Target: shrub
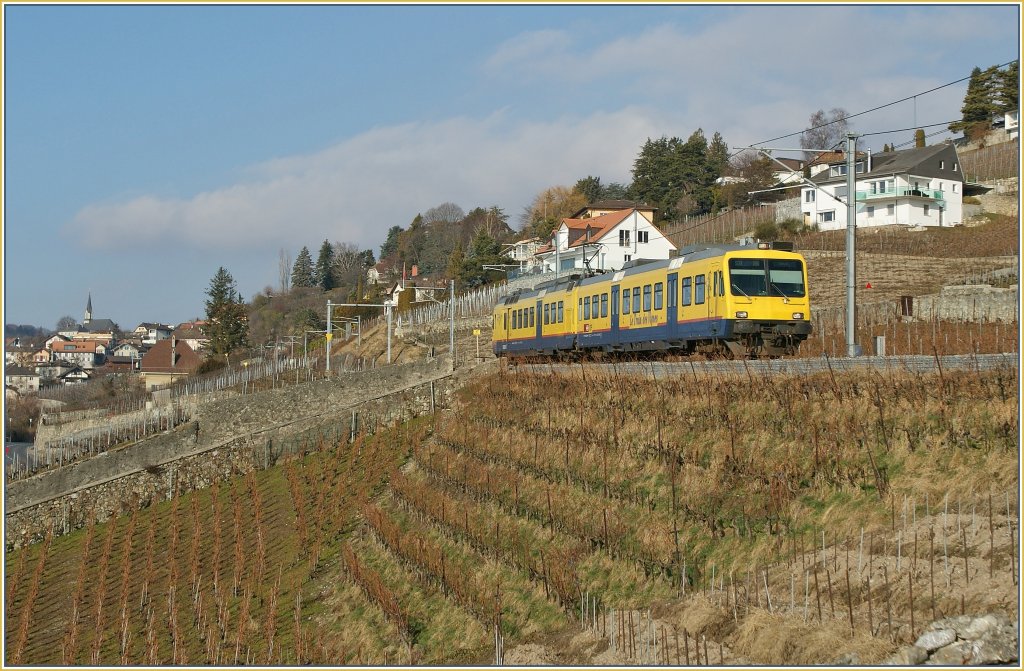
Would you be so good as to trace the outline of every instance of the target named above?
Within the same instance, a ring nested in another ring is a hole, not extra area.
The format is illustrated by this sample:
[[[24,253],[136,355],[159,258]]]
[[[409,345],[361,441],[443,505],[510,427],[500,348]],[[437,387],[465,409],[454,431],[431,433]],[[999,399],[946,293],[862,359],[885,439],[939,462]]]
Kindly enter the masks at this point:
[[[981,204],[980,200],[974,196],[965,196],[962,200],[963,204],[970,204],[977,205]]]
[[[754,236],[759,240],[771,240],[776,239],[779,235],[779,227],[773,222],[762,222],[755,227]]]

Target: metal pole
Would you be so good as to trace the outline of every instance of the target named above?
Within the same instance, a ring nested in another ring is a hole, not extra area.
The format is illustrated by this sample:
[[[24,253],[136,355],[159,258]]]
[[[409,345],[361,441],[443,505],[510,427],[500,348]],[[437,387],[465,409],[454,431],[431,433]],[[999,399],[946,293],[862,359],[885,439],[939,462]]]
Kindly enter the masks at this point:
[[[391,348],[392,317],[392,310],[390,305],[386,305],[385,309],[387,320],[387,363],[390,364],[392,359]]]
[[[449,352],[454,361],[454,312],[455,308],[454,303],[454,280],[450,280],[450,298],[449,302],[450,312],[449,346]]]
[[[326,352],[326,370],[328,377],[330,372],[330,358],[331,342],[333,334],[332,333],[332,305],[330,299],[327,302],[327,335],[326,339],[327,343]]]
[[[847,133],[847,154],[846,158],[847,174],[847,219],[846,242],[847,281],[846,334],[847,356],[855,357],[860,355],[860,349],[856,343],[856,276],[855,253],[856,223],[856,135]]]

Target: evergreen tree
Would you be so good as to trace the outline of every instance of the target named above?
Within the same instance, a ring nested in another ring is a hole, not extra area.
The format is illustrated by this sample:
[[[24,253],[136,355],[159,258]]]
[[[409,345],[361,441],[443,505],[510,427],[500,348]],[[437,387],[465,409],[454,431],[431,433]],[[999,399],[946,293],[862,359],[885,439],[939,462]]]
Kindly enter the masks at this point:
[[[916,148],[922,148],[926,146],[926,138],[925,133],[923,129],[920,128],[915,131],[914,138]]]
[[[465,255],[461,241],[457,242],[449,258],[447,269],[447,276],[451,279],[459,279],[464,269],[465,259]]]
[[[210,340],[210,352],[215,355],[222,355],[248,346],[248,319],[245,306],[241,297],[237,292],[234,280],[229,272],[221,266],[213,278],[207,291],[206,311],[207,323],[203,329],[205,334]]]
[[[380,259],[382,260],[389,257],[398,252],[399,246],[399,236],[403,231],[402,227],[396,225],[389,228],[384,242],[380,248]]]
[[[334,250],[329,241],[325,239],[321,247],[315,267],[315,281],[317,286],[326,291],[333,289],[336,285],[334,275]]]
[[[729,160],[729,155],[728,146],[722,135],[718,132],[715,132],[709,145],[707,153],[709,166],[714,175],[715,179],[723,175],[728,166]]]
[[[961,111],[961,119],[950,124],[948,129],[953,132],[963,132],[968,135],[983,128],[988,129],[996,109],[991,90],[993,75],[993,70],[982,71],[977,65],[972,71]]]
[[[292,287],[313,287],[317,285],[316,280],[315,271],[311,255],[307,247],[303,246],[296,258],[292,271],[291,278]]]
[[[1019,109],[1019,61],[1013,61],[1006,69],[995,74],[994,79],[993,91],[995,96],[995,105],[998,112],[1004,113]]]
[[[602,185],[599,177],[588,176],[577,181],[574,190],[585,197],[587,204],[595,203],[602,199]]]

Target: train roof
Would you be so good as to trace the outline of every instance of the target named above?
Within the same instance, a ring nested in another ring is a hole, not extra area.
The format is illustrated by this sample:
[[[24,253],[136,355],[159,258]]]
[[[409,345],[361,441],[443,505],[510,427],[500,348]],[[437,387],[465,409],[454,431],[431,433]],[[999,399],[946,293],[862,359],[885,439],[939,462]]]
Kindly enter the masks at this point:
[[[508,305],[524,298],[573,289],[577,286],[586,286],[603,282],[613,276],[616,280],[685,262],[717,257],[733,251],[761,251],[794,252],[793,244],[789,242],[771,242],[755,244],[713,244],[692,245],[682,248],[674,258],[657,260],[639,259],[628,262],[621,271],[601,271],[589,277],[576,273],[539,283],[531,289],[517,290],[501,298],[499,303]],[[769,247],[760,247],[765,243]]]

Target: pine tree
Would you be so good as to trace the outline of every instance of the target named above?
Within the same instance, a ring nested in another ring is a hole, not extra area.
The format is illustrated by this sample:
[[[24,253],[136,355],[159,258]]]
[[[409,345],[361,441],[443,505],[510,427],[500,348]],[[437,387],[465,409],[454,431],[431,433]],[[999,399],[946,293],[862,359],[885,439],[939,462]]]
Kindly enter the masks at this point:
[[[313,287],[317,285],[315,271],[311,255],[307,247],[303,246],[296,259],[292,269],[291,282],[293,287]]]
[[[244,303],[237,291],[233,277],[221,266],[213,278],[207,291],[206,311],[207,323],[204,328],[204,334],[210,338],[210,352],[215,355],[222,355],[248,346],[248,319]]]
[[[960,132],[969,133],[973,130],[988,127],[996,110],[991,90],[994,71],[990,69],[985,71],[976,66],[972,71],[961,111],[961,119],[950,124],[948,129],[953,132]]]
[[[920,128],[915,131],[914,138],[916,148],[922,148],[926,146],[926,138],[925,133],[923,129]]]
[[[325,239],[321,247],[315,267],[315,281],[317,286],[326,291],[333,289],[336,285],[333,271],[334,265],[334,250],[329,241]]]
[[[998,112],[1004,113],[1019,109],[1019,61],[1013,61],[1005,70],[997,72],[994,77],[993,92],[995,96],[995,105]]]

